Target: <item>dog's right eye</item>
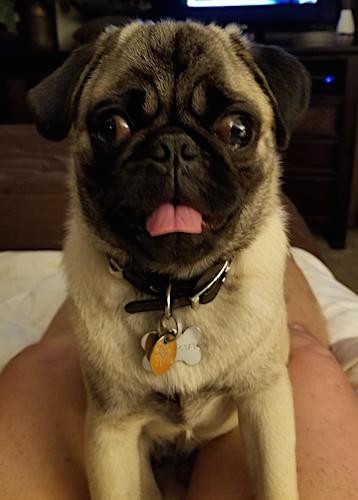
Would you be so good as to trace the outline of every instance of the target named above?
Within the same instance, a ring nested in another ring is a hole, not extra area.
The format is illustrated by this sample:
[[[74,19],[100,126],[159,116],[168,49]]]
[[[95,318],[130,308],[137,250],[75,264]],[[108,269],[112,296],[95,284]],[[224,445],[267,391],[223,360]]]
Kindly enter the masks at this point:
[[[131,133],[130,127],[126,120],[121,116],[117,114],[105,114],[105,115],[97,117],[91,127],[91,134],[92,140],[94,140],[97,146],[110,147],[115,147],[121,144]]]
[[[234,149],[240,149],[249,145],[255,137],[255,132],[252,121],[248,115],[242,113],[242,114],[229,115],[219,119],[214,128],[215,132],[222,140],[230,145]]]

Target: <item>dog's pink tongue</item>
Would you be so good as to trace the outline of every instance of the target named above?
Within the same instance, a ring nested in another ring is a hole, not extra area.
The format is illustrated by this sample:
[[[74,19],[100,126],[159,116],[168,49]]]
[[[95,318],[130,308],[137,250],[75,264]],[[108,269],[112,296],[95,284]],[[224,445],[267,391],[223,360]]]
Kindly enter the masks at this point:
[[[188,206],[180,205],[175,206],[170,203],[166,203],[159,206],[148,218],[146,223],[146,227],[150,235],[153,237],[177,232],[193,234],[200,234],[202,231],[202,215],[196,210]]]

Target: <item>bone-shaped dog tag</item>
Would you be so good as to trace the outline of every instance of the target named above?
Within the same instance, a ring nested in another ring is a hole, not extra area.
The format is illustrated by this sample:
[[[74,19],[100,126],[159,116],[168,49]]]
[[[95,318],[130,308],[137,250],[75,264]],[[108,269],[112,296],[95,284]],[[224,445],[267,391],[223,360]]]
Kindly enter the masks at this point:
[[[200,347],[198,345],[201,335],[199,327],[190,327],[181,334],[175,337],[169,334],[161,337],[157,331],[152,331],[147,333],[142,337],[141,346],[146,353],[143,358],[142,363],[144,369],[159,375],[165,373],[172,366],[174,362],[181,361],[191,366],[200,363],[202,355]]]
[[[159,334],[155,331],[152,331],[147,333],[142,337],[141,341],[141,345],[146,354],[144,356],[142,362],[143,368],[148,371],[152,371],[151,368],[149,361],[150,355],[156,343],[159,338]]]
[[[150,358],[150,355],[155,345],[159,338],[159,334],[155,331],[153,331],[148,333],[142,338],[142,347],[145,351],[148,359]]]
[[[201,332],[199,328],[194,326],[187,329],[181,335],[176,338],[177,352],[175,361],[182,361],[188,365],[194,365],[200,362],[202,356],[200,347],[198,345],[201,336]]]

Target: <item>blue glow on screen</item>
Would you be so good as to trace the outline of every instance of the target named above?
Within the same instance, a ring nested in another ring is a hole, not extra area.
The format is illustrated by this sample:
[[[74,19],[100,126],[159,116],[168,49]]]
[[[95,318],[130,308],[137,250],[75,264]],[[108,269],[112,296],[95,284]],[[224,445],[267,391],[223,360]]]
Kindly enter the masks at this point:
[[[265,5],[294,4],[298,5],[307,4],[313,4],[317,3],[317,0],[187,0],[187,7],[224,7],[247,6],[260,6]]]
[[[324,77],[324,82],[327,84],[331,84],[335,82],[335,77],[332,75],[328,75]]]

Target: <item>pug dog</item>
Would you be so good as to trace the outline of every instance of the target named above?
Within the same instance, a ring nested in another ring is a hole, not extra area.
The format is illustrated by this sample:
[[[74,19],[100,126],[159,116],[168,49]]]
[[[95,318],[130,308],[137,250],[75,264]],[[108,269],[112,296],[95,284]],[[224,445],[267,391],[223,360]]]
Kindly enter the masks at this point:
[[[289,342],[284,299],[283,280],[288,246],[285,231],[285,215],[280,203],[280,151],[287,146],[292,130],[304,112],[309,98],[309,79],[301,63],[278,47],[249,44],[237,26],[220,27],[192,22],[163,21],[158,23],[136,21],[122,28],[109,27],[94,44],[78,48],[61,67],[30,92],[29,100],[39,132],[49,139],[60,140],[69,135],[74,159],[68,176],[71,198],[64,258],[69,294],[75,306],[75,327],[88,402],[85,430],[85,459],[92,500],[118,500],[175,498],[175,493],[158,484],[152,470],[152,457],[171,452],[185,454],[240,424],[255,497],[262,500],[297,500],[294,411],[287,366]]]

